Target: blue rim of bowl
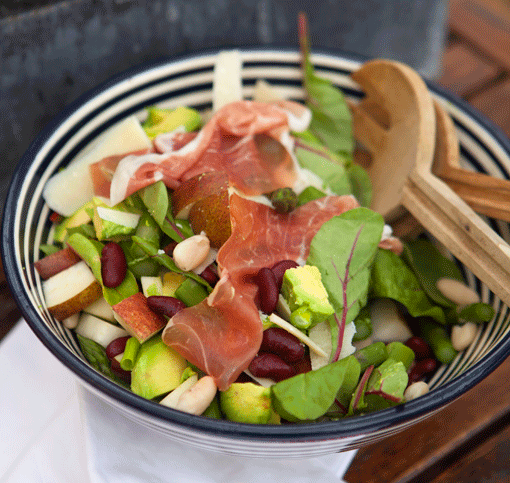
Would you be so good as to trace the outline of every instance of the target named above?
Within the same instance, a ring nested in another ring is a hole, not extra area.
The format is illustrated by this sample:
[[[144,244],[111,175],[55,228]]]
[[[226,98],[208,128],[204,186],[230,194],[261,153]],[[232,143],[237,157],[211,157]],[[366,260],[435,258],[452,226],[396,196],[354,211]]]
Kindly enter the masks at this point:
[[[487,355],[458,377],[420,398],[395,407],[357,417],[325,422],[275,426],[271,425],[253,425],[213,419],[183,413],[142,398],[104,377],[82,360],[71,356],[69,352],[42,321],[24,291],[13,248],[14,216],[18,193],[26,173],[40,148],[63,122],[89,100],[118,83],[147,70],[164,66],[170,63],[213,55],[225,49],[203,49],[195,53],[169,57],[137,65],[116,75],[86,92],[69,105],[48,124],[35,139],[22,157],[12,178],[4,207],[1,247],[4,269],[10,289],[25,319],[35,334],[54,356],[70,369],[88,386],[134,410],[143,412],[151,417],[189,430],[236,439],[252,439],[258,441],[315,441],[368,435],[421,418],[441,408],[459,397],[486,377],[502,363],[510,353],[510,339],[502,340]],[[429,81],[425,81],[432,92],[442,97],[466,113],[492,136],[510,156],[510,141],[500,128],[453,93]],[[314,49],[313,54],[333,56],[347,61],[362,62],[369,60],[367,57],[330,49]],[[235,47],[242,51],[278,51],[286,53],[296,53],[297,49],[289,46],[278,46],[264,47]]]

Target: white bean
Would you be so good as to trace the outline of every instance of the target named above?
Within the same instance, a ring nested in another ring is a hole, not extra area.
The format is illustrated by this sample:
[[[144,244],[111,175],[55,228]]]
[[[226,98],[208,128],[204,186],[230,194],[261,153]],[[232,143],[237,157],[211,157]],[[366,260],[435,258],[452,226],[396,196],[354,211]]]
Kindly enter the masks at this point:
[[[173,251],[173,257],[174,261],[179,268],[184,271],[189,271],[194,269],[200,265],[208,256],[210,249],[210,242],[207,236],[202,234],[188,238],[177,244]]]
[[[451,337],[451,341],[454,348],[458,351],[462,351],[471,345],[475,338],[477,333],[478,328],[477,324],[471,322],[467,322],[462,325],[454,325],[452,328]]]
[[[384,299],[375,299],[370,306],[370,312],[372,323],[372,332],[371,337],[374,342],[381,341],[387,343],[394,341],[405,342],[413,335],[404,318],[401,314],[394,300],[382,298]]]
[[[424,395],[429,392],[429,387],[427,383],[423,381],[419,381],[409,385],[404,394],[405,401],[410,401]]]
[[[204,376],[190,388],[185,391],[179,398],[175,407],[177,409],[191,414],[198,415],[202,414],[207,408],[210,405],[216,394],[217,388],[216,384],[211,376]]]
[[[462,306],[480,302],[479,294],[459,280],[448,278],[442,278],[436,281],[436,288],[447,298],[457,305]]]

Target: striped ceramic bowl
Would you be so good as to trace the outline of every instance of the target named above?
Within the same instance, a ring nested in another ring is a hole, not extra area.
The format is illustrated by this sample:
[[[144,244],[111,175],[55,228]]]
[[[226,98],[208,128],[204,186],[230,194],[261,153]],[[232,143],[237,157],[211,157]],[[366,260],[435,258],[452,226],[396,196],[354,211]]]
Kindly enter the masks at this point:
[[[433,378],[431,393],[400,406],[363,416],[334,422],[275,426],[241,424],[189,415],[141,398],[105,378],[87,363],[71,333],[49,315],[42,296],[41,282],[33,268],[33,262],[39,258],[39,245],[47,240],[50,228],[48,208],[41,197],[43,186],[52,174],[69,162],[107,128],[128,115],[141,112],[145,106],[157,104],[169,108],[185,105],[203,109],[211,107],[213,68],[216,52],[208,52],[189,57],[170,60],[133,69],[88,92],[57,117],[34,141],[17,167],[5,204],[2,237],[3,264],[11,289],[26,320],[43,344],[66,366],[72,371],[83,385],[127,417],[172,439],[201,448],[230,454],[270,458],[316,456],[356,448],[379,440],[430,416],[461,395],[494,370],[510,353],[510,309],[468,270],[464,270],[467,283],[479,293],[483,301],[492,305],[496,312],[494,320],[479,329],[476,340],[447,367],[441,367]],[[461,145],[462,164],[471,169],[503,178],[510,179],[510,142],[498,129],[463,102],[435,86],[431,86],[432,93],[454,119]],[[283,95],[299,100],[303,98],[298,51],[253,49],[242,51],[244,95],[249,98],[256,80],[263,78],[278,86]],[[319,73],[345,90],[347,96],[358,97],[360,93],[348,74],[359,66],[364,59],[335,53],[316,53],[312,59]],[[510,242],[509,224],[488,219],[489,227]]]

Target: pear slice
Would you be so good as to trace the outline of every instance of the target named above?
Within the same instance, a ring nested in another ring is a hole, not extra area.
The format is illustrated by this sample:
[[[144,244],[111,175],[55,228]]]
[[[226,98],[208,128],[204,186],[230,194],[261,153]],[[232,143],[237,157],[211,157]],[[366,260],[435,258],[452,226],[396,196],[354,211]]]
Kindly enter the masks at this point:
[[[107,157],[151,148],[152,144],[142,128],[140,123],[134,115],[121,121],[106,131],[98,141],[96,145],[73,161],[66,169],[60,171],[48,180],[43,192],[43,197],[51,209],[65,216],[70,216],[94,196],[92,178],[89,171],[89,166]]]
[[[126,330],[121,327],[112,324],[90,314],[84,313],[80,316],[78,324],[75,331],[80,335],[96,342],[105,348],[115,339],[129,335]]]
[[[43,291],[48,311],[58,320],[63,320],[80,311],[98,299],[102,296],[102,288],[90,269],[83,260],[77,263],[49,278],[43,282]]]
[[[104,297],[100,297],[100,298],[88,306],[83,309],[83,312],[93,315],[99,318],[113,323],[116,321],[111,305],[106,301]]]

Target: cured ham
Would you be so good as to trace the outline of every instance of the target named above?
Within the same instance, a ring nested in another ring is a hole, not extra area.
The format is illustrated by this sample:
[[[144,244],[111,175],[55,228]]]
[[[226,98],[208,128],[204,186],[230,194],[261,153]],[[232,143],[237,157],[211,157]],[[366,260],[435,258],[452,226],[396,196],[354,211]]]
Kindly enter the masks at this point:
[[[262,103],[251,101],[239,101],[230,104],[219,110],[194,138],[188,136],[184,145],[180,142],[174,146],[160,138],[156,145],[159,153],[149,153],[141,156],[131,155],[124,157],[119,163],[111,181],[110,192],[110,202],[115,205],[134,192],[159,180],[163,180],[168,187],[175,189],[180,182],[201,173],[209,171],[222,171],[226,172],[232,185],[242,193],[248,195],[258,195],[285,186],[292,186],[298,177],[297,162],[292,152],[293,142],[289,131],[306,129],[311,115],[307,108],[297,103],[286,101],[275,104]]]
[[[162,334],[164,342],[179,352],[187,359],[213,377],[220,390],[225,390],[249,364],[259,349],[262,336],[262,324],[256,302],[257,288],[253,278],[261,267],[269,267],[283,259],[291,259],[303,264],[308,254],[311,240],[322,224],[334,216],[359,206],[355,198],[351,196],[330,196],[307,203],[289,214],[279,214],[271,208],[233,194],[230,199],[232,234],[219,251],[217,260],[221,275],[220,280],[209,297],[199,304],[181,311],[172,318]]]

